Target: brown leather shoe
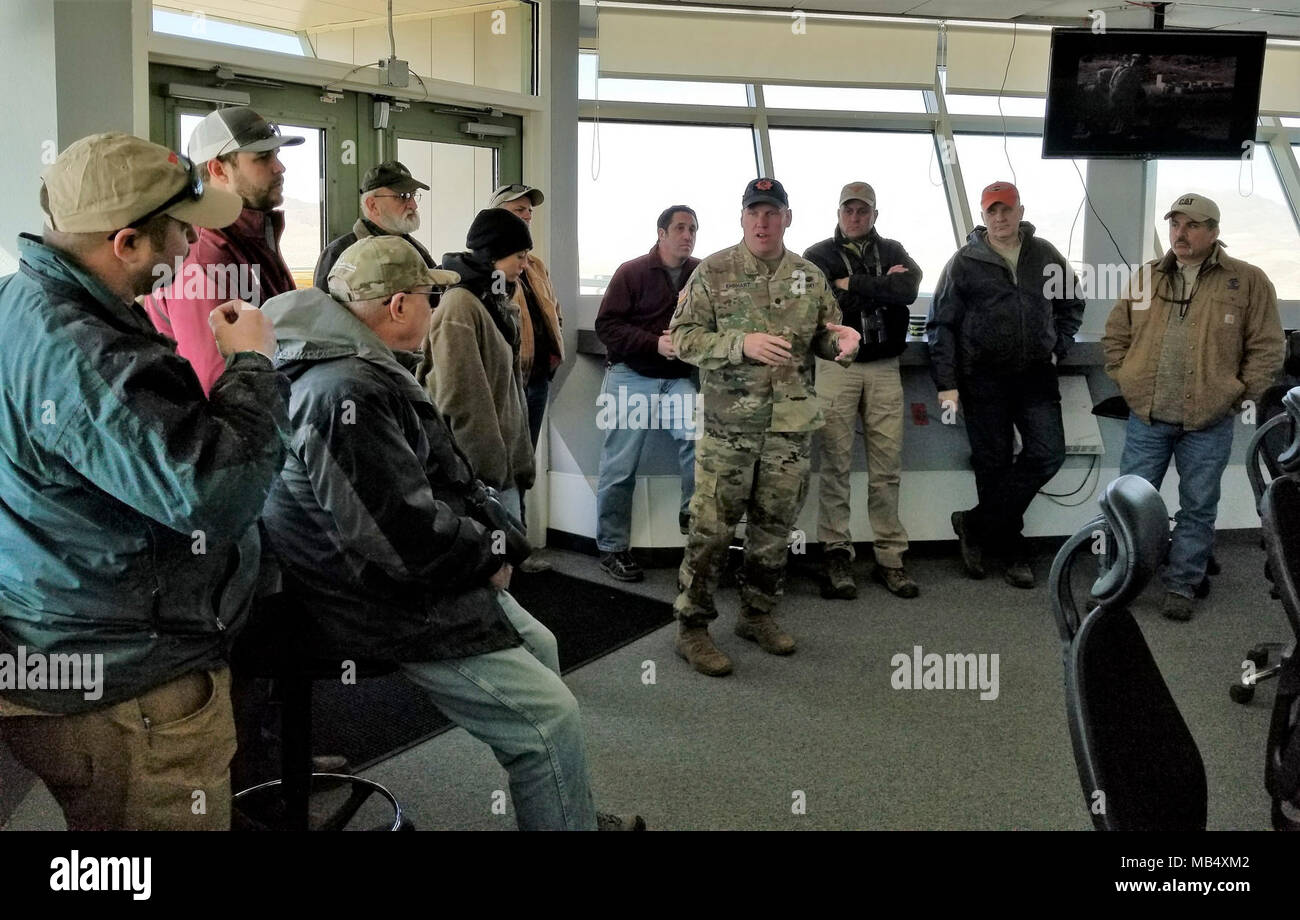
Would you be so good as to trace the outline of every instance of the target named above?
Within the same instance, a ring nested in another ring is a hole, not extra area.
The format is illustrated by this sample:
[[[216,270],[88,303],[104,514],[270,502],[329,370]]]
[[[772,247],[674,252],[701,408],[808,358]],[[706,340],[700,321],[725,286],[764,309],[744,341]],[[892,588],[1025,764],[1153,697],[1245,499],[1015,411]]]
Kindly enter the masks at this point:
[[[910,599],[919,596],[919,587],[907,574],[904,567],[888,567],[877,564],[873,573],[873,578],[884,586],[893,594],[901,598]]]
[[[855,599],[858,594],[852,571],[852,558],[847,550],[837,549],[826,553],[821,591],[821,597],[829,599]]]
[[[680,627],[675,643],[678,654],[689,662],[696,671],[711,676],[724,676],[732,672],[732,663],[728,657],[716,647],[706,627]]]
[[[766,652],[778,655],[788,655],[794,652],[796,647],[795,640],[781,629],[771,614],[747,611],[743,612],[734,629],[736,635],[756,643]]]

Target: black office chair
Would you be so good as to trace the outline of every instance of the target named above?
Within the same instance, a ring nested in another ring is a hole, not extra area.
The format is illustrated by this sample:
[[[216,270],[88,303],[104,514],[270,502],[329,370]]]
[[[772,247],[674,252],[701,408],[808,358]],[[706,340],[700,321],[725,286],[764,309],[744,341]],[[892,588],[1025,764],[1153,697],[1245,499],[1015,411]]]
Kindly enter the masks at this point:
[[[395,797],[382,784],[349,774],[313,773],[311,744],[312,688],[314,680],[339,680],[342,660],[353,659],[357,680],[385,675],[397,669],[396,663],[363,661],[344,654],[324,658],[306,648],[311,626],[310,615],[289,590],[260,600],[254,617],[236,648],[232,667],[250,676],[273,678],[282,703],[280,777],[242,790],[233,795],[233,827],[244,830],[344,830],[373,794],[386,801],[393,819],[376,830],[397,831],[415,830]],[[318,815],[312,817],[312,794],[347,788],[349,797],[334,809],[317,808]]]
[[[1109,484],[1100,500],[1102,515],[1074,534],[1056,555],[1049,578],[1050,595],[1063,646],[1067,716],[1084,799],[1097,830],[1204,830],[1207,816],[1207,784],[1202,757],[1127,606],[1141,593],[1165,554],[1169,537],[1167,510],[1158,492],[1143,478],[1125,474]],[[1095,548],[1100,536],[1107,546],[1100,555],[1101,573],[1090,589],[1094,607],[1082,617],[1071,578],[1077,561]]]
[[[1266,752],[1265,784],[1273,800],[1272,819],[1276,829],[1300,830],[1300,658],[1294,655],[1294,644],[1275,669],[1279,677]],[[1293,632],[1300,641],[1300,475],[1300,453],[1291,452],[1282,463],[1288,474],[1274,480],[1266,490],[1260,505],[1264,536],[1272,577]]]
[[[1246,471],[1259,511],[1270,482],[1288,473],[1287,465],[1293,465],[1300,454],[1300,387],[1285,391],[1280,387],[1273,387],[1261,398],[1260,411],[1264,416],[1249,444],[1246,455]],[[1281,664],[1269,664],[1270,658],[1280,659],[1288,646],[1284,643],[1262,641],[1251,648],[1244,657],[1254,665],[1254,673],[1244,672],[1229,688],[1230,698],[1237,703],[1246,704],[1252,701],[1258,684],[1277,676]],[[1265,564],[1265,576],[1272,583],[1271,596],[1278,599],[1279,595],[1272,569],[1273,564],[1270,558]]]

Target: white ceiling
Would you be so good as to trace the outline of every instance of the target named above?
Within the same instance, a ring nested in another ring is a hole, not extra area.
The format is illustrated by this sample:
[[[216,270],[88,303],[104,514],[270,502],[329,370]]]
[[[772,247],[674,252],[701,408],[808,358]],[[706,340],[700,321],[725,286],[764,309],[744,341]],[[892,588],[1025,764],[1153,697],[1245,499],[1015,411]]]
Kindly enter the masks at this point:
[[[1097,8],[1105,12],[1107,28],[1151,28],[1152,15],[1146,3],[1134,3],[1127,0],[819,0],[751,2],[747,0],[638,0],[665,6],[679,6],[689,2],[715,7],[862,13],[930,18],[971,19],[1084,27],[1092,25],[1088,12]],[[1166,28],[1231,29],[1265,31],[1278,38],[1300,38],[1300,0],[1177,0],[1166,5]],[[584,9],[584,22],[588,21],[593,10]],[[584,7],[590,7],[595,0],[582,0]]]

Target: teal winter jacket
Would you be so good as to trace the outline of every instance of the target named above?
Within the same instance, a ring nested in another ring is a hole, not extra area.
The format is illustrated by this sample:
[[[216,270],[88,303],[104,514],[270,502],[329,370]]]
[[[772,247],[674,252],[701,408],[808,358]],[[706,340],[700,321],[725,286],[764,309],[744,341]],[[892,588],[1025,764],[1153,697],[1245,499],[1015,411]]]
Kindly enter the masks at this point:
[[[193,670],[219,667],[248,611],[258,573],[259,543],[256,521],[286,452],[288,383],[262,354],[235,354],[207,399],[192,368],[152,326],[140,306],[123,302],[77,262],[26,234],[19,237],[20,271],[0,279],[0,697],[20,706],[71,714],[121,702]],[[38,656],[102,654],[103,686],[95,699],[81,689],[32,687],[36,680],[15,680],[13,662]]]

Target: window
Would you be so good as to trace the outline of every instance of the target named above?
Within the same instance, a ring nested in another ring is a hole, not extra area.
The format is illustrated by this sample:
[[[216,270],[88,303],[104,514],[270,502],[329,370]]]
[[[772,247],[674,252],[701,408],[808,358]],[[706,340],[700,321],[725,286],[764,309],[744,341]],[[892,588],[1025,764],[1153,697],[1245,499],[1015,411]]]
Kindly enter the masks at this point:
[[[1254,159],[1246,164],[1236,160],[1162,160],[1157,163],[1155,211],[1151,218],[1163,248],[1168,249],[1167,223],[1162,219],[1170,203],[1183,193],[1193,191],[1211,198],[1220,207],[1220,238],[1228,244],[1228,254],[1262,268],[1275,286],[1278,298],[1300,300],[1300,264],[1294,255],[1300,250],[1300,236],[1279,182],[1272,158],[1263,146],[1256,146]],[[1243,197],[1243,190],[1252,194]]]
[[[850,87],[799,86],[787,85],[763,85],[764,99],[767,108],[780,108],[843,111],[860,111],[922,113],[926,111],[922,94],[919,90],[878,89]]]
[[[201,13],[188,13],[154,6],[151,26],[154,32],[216,42],[250,48],[303,56],[304,52],[302,42],[295,33],[262,27],[235,23],[209,17]]]
[[[1046,100],[1042,98],[1011,96],[952,94],[946,94],[945,99],[949,114],[976,115],[999,115],[999,97],[1001,105],[1001,115],[1008,116],[1035,117],[1040,118],[1044,117]]]
[[[692,82],[660,80],[599,78],[599,97],[601,101],[618,101],[727,106],[749,106],[745,84],[716,82]],[[579,53],[579,99],[594,100],[597,87],[598,55],[590,53]]]
[[[973,220],[978,225],[982,224],[979,199],[983,188],[997,181],[1010,181],[1017,185],[1025,210],[1024,220],[1034,225],[1036,235],[1052,243],[1077,266],[1081,260],[1084,219],[1081,206],[1086,210],[1084,191],[1087,173],[1087,160],[1043,159],[1041,155],[1042,141],[1040,137],[1009,136],[1005,139],[1000,135],[956,134],[955,138],[957,154]],[[1123,253],[1124,259],[1136,260],[1138,253]]]
[[[695,254],[698,258],[739,242],[740,203],[744,187],[757,174],[752,131],[744,128],[643,124],[600,123],[584,121],[579,124],[579,258],[580,294],[602,294],[615,269],[623,262],[647,253],[656,240],[656,218],[666,206],[685,203],[697,212],[700,224]]]
[[[838,193],[847,182],[859,180],[869,182],[877,193],[878,232],[901,243],[923,270],[922,291],[931,292],[944,264],[956,249],[932,134],[920,134],[790,129],[771,129],[771,142],[775,173],[789,193],[794,220],[786,236],[787,247],[802,252],[817,241],[831,236],[837,223]]]
[[[411,235],[426,247],[435,260],[441,262],[444,253],[464,250],[467,230],[478,212],[485,207],[495,187],[495,152],[492,148],[442,143],[399,137],[397,143],[397,157],[411,172],[413,177],[431,187],[424,193],[418,208],[422,226]]]
[[[281,253],[300,284],[305,276],[308,285],[323,246],[324,223],[325,219],[321,191],[323,130],[281,123],[282,134],[306,137],[304,144],[279,148],[278,155],[284,167],[283,209],[286,227],[280,243]],[[180,127],[181,151],[188,151],[190,135],[203,116],[195,114],[182,114]]]

